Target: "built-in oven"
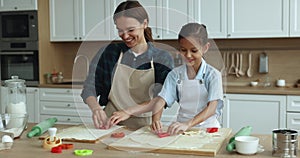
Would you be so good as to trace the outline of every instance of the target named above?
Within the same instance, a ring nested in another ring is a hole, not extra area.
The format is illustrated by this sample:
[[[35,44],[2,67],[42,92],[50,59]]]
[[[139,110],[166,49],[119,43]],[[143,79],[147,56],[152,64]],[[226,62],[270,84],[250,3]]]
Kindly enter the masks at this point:
[[[38,15],[36,10],[31,10],[27,11],[18,11],[0,12],[0,49],[3,50],[38,50],[37,44],[38,38]]]
[[[11,76],[19,76],[20,79],[22,79],[26,80],[26,85],[31,86],[38,86],[39,82],[39,74],[38,51],[1,51],[0,54],[0,67],[1,75],[0,77],[3,85],[3,81],[4,81],[11,78]]]

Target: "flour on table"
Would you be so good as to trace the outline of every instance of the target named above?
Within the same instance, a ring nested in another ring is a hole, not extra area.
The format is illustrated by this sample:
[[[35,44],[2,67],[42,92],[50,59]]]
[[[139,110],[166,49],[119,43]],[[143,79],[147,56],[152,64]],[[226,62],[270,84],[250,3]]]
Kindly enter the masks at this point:
[[[154,147],[163,147],[168,145],[175,141],[178,137],[178,135],[165,137],[161,138],[160,138],[148,128],[143,128],[135,132],[130,135],[129,134],[129,138],[133,141],[141,144],[145,144],[150,145]]]
[[[109,129],[97,129],[93,126],[95,125],[79,125],[81,126],[76,126],[60,130],[57,134],[56,136],[62,139],[67,139],[86,140],[93,140],[97,139],[114,131],[122,127],[123,126],[114,126]]]
[[[203,145],[211,143],[213,140],[219,137],[217,134],[206,133],[205,131],[201,130],[194,130],[188,131],[183,134],[165,137],[164,138],[160,138],[155,134],[151,131],[149,127],[144,127],[129,135],[129,139],[130,139],[135,142],[141,144],[150,145],[154,147],[159,147],[183,149],[196,149],[201,148],[204,146]]]

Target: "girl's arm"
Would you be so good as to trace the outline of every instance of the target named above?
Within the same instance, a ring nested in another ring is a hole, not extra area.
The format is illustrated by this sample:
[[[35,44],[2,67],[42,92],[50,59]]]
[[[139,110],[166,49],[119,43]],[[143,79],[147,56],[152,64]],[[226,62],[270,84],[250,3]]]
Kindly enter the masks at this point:
[[[184,132],[189,129],[198,124],[204,121],[213,115],[214,115],[217,107],[218,101],[216,100],[208,103],[207,107],[204,109],[199,113],[192,119],[186,122],[180,123],[181,122],[176,122],[170,125],[168,129],[168,133],[172,135],[175,134]]]

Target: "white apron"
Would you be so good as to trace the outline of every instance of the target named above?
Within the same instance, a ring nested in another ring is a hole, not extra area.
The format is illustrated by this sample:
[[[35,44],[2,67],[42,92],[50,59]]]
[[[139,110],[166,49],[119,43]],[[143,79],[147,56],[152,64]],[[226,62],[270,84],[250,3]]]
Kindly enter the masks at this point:
[[[121,63],[122,55],[122,51],[118,60],[113,79],[111,89],[109,95],[109,101],[105,108],[105,112],[109,118],[113,112],[126,109],[130,106],[134,106],[151,100],[152,94],[151,86],[154,85],[155,79],[153,61],[151,61],[151,68],[146,70],[138,70],[130,67]],[[130,128],[135,129],[151,124],[151,119],[152,113],[148,112],[137,116],[132,116],[128,119],[124,121],[120,122],[120,125],[125,125]]]
[[[186,122],[190,120],[196,116],[198,114],[207,106],[208,102],[208,92],[205,86],[204,81],[205,69],[203,73],[203,78],[200,80],[182,80],[181,81],[182,77],[180,79],[177,83],[177,85],[179,93],[179,106],[180,106],[177,119],[178,122]],[[214,114],[214,115],[210,117],[206,120],[202,122],[198,125],[195,126],[197,127],[201,127],[205,128],[212,127],[216,127],[220,128],[220,124],[217,118],[217,114]],[[203,68],[206,69],[206,66]]]

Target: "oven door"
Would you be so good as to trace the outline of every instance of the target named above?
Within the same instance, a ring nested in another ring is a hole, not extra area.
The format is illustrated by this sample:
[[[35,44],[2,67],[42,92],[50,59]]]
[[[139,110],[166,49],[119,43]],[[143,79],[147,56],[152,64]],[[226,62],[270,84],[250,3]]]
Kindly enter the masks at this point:
[[[11,78],[11,76],[19,76],[20,79],[24,79],[26,81],[26,85],[31,86],[38,86],[39,82],[39,71],[38,56],[38,52],[0,52],[0,60],[1,76],[1,81],[3,81]]]

